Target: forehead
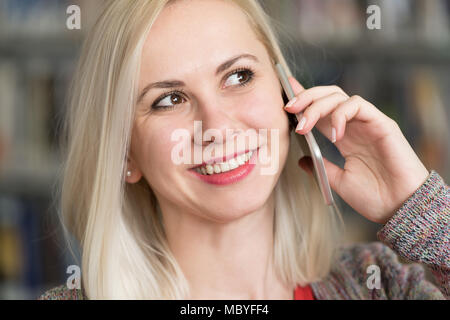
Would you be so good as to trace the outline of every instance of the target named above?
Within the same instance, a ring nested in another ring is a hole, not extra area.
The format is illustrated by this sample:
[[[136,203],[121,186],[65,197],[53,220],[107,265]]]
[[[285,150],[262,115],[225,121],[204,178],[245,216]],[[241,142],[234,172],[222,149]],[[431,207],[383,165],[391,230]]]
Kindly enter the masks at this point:
[[[146,78],[164,73],[168,76],[182,76],[181,72],[185,73],[201,68],[215,68],[221,63],[233,56],[243,53],[249,53],[260,56],[264,51],[264,47],[258,39],[249,24],[246,16],[237,5],[231,2],[220,0],[184,0],[173,4],[163,10],[153,25],[144,44],[143,53],[142,71]]]

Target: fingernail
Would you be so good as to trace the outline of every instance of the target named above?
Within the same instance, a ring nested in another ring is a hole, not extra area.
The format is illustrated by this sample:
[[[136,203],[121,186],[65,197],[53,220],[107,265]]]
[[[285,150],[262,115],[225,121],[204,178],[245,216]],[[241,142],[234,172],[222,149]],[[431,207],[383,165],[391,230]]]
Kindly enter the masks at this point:
[[[336,141],[336,130],[333,126],[332,128],[332,143],[335,143]]]
[[[286,105],[285,108],[288,108],[292,106],[297,100],[297,98],[295,97],[289,101]]]
[[[296,129],[296,131],[302,130],[306,122],[306,118],[303,116],[300,121]]]

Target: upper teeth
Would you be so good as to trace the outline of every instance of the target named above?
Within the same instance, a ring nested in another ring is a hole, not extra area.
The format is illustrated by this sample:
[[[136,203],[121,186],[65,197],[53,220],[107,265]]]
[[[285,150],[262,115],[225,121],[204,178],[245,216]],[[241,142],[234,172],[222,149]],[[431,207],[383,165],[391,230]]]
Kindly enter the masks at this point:
[[[225,162],[209,164],[204,166],[195,168],[195,170],[199,173],[204,175],[208,174],[210,175],[229,171],[234,169],[244,164],[251,158],[253,151],[249,151],[248,153],[242,154]]]

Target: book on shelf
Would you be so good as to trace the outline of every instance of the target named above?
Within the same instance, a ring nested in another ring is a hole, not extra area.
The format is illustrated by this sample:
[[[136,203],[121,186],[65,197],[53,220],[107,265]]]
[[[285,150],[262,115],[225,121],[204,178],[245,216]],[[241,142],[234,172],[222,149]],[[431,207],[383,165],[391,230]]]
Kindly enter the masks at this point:
[[[296,35],[299,41],[316,45],[351,46],[360,43],[376,43],[383,45],[390,43],[398,45],[416,43],[434,47],[448,46],[450,41],[450,2],[446,0],[420,1],[398,0],[394,1],[374,0],[296,0],[285,1],[273,0],[260,0],[271,16],[291,30],[292,34]],[[380,29],[368,29],[366,20],[375,12],[367,9],[372,5],[378,6]]]

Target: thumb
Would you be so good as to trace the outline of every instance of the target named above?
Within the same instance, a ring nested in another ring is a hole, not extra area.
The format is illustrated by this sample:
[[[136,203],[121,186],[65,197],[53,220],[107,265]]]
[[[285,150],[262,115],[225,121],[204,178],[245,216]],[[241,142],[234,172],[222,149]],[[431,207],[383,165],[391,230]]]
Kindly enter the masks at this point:
[[[337,187],[340,183],[339,184],[342,175],[344,172],[344,170],[324,157],[322,157],[323,159],[324,165],[327,175],[328,180],[331,188],[339,194]]]
[[[290,76],[288,79],[291,85],[294,92],[294,95],[298,95],[300,93],[305,90],[304,88],[294,77]]]
[[[333,190],[337,192],[337,187],[339,184],[338,182],[344,170],[338,166],[328,160],[324,157],[322,157],[330,186]],[[299,161],[299,166],[309,174],[313,176],[313,172],[314,168],[313,162],[310,156],[304,156]]]

